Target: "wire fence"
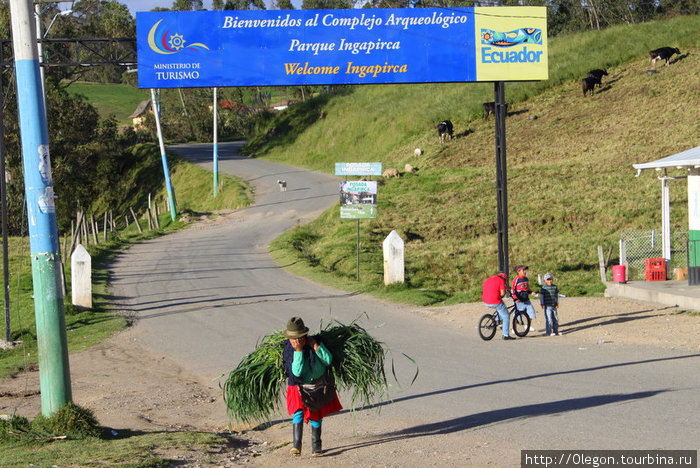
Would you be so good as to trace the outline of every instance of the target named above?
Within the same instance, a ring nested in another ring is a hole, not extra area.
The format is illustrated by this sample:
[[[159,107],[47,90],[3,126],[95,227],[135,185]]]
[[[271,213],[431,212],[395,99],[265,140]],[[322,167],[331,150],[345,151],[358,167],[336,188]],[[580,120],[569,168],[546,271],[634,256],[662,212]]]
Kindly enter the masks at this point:
[[[627,280],[646,280],[646,258],[663,258],[661,231],[655,230],[627,230],[620,233],[620,264],[626,266]],[[666,265],[667,277],[672,273],[674,268],[684,268],[688,266],[688,232],[678,231],[671,233],[671,261]]]

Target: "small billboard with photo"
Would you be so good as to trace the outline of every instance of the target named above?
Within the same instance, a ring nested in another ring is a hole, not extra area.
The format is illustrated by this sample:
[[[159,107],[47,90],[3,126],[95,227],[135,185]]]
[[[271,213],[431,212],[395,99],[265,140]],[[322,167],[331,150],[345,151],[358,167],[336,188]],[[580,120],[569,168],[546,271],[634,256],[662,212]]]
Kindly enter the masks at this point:
[[[375,219],[377,216],[377,208],[376,204],[377,196],[377,181],[344,181],[340,183],[340,215],[341,219]]]

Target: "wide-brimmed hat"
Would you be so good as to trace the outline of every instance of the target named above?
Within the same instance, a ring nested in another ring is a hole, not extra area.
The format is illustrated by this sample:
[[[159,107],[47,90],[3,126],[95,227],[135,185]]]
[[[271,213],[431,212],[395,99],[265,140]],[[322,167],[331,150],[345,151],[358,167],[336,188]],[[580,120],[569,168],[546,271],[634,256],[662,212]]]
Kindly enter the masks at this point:
[[[307,335],[309,331],[308,327],[306,327],[301,317],[292,317],[287,323],[285,332],[284,333],[286,338],[299,338],[303,337]]]

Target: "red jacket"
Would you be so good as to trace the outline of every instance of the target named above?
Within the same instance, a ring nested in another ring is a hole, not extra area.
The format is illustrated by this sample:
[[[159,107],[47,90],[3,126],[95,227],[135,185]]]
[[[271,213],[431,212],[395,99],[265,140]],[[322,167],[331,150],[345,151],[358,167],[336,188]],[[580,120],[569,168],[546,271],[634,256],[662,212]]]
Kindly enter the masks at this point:
[[[527,277],[521,277],[517,276],[512,280],[511,294],[513,299],[525,302],[529,302],[529,295],[533,292],[529,286],[529,281]]]
[[[506,283],[507,279],[504,273],[499,273],[488,278],[483,282],[482,293],[482,299],[484,303],[492,305],[502,303],[502,291],[506,291]]]

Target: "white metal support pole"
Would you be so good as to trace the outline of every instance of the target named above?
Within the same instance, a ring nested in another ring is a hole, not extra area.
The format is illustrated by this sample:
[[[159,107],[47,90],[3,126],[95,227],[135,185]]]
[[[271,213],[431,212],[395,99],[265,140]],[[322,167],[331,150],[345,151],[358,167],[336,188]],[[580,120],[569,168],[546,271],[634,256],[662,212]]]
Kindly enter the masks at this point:
[[[38,3],[34,5],[34,13],[36,25],[36,35],[38,47],[39,68],[42,92],[43,98],[45,102],[45,71],[42,65],[44,58],[44,47],[41,41],[42,35],[42,29],[41,16],[43,13],[41,9],[41,5],[42,4]]]
[[[215,199],[218,192],[218,104],[217,106],[218,98],[218,88],[215,87],[213,96],[213,195]]]
[[[669,177],[664,176],[660,177],[662,184],[662,202],[661,200],[662,208],[662,256],[665,260],[666,268],[666,279],[668,279],[669,271],[671,268],[671,241],[670,218],[670,192],[668,183]]]
[[[162,163],[163,168],[169,207],[172,221],[176,221],[176,215],[177,211],[174,194],[169,173],[169,169],[160,120],[160,103],[156,101],[156,91],[152,87],[151,92],[151,97],[154,110],[154,114],[156,122],[157,131],[161,153]]]

